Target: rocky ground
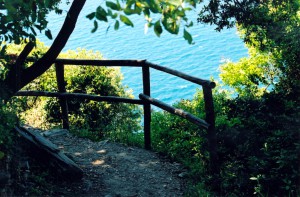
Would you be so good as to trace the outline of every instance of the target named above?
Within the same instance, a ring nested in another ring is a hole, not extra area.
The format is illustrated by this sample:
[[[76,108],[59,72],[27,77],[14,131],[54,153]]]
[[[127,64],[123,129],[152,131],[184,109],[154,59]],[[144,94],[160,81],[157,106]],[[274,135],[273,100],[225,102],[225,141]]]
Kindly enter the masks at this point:
[[[159,197],[183,196],[185,188],[184,170],[179,163],[171,162],[155,153],[140,148],[130,147],[116,143],[113,143],[107,140],[99,142],[93,142],[87,139],[77,137],[64,130],[56,130],[45,133],[47,137],[51,142],[57,145],[59,149],[80,166],[84,172],[84,176],[81,181],[73,182],[66,182],[53,178],[50,181],[46,172],[36,173],[40,168],[36,167],[36,161],[34,162],[27,156],[22,154],[24,147],[17,149],[18,154],[12,157],[10,162],[11,164],[10,171],[15,171],[10,177],[8,182],[1,192],[1,196],[91,196],[116,197],[161,196]]]

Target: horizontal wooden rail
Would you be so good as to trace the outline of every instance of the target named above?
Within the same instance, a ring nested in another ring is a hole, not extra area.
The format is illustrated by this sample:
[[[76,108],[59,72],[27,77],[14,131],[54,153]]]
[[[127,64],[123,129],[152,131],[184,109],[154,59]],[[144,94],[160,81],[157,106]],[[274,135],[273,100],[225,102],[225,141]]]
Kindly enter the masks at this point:
[[[191,122],[206,129],[208,129],[209,125],[206,121],[199,118],[181,109],[175,108],[158,100],[148,96],[144,94],[139,94],[139,98],[148,102],[154,105],[171,113],[179,116],[190,121]]]
[[[209,147],[208,149],[210,156],[210,171],[214,174],[219,174],[220,170],[218,161],[216,136],[215,127],[215,119],[212,89],[216,86],[215,82],[191,76],[187,74],[143,60],[99,60],[77,59],[57,59],[52,63],[56,65],[57,80],[59,92],[28,91],[20,91],[14,95],[17,96],[37,96],[56,97],[60,98],[62,111],[64,117],[63,122],[64,127],[67,127],[68,119],[68,112],[66,100],[69,99],[84,99],[97,101],[114,102],[118,102],[143,105],[144,107],[144,141],[146,150],[151,148],[151,104],[156,106],[171,113],[181,117],[203,128],[207,129],[207,135]],[[143,92],[139,96],[140,99],[134,99],[111,96],[104,96],[92,95],[77,93],[67,93],[65,89],[64,70],[64,65],[96,66],[123,66],[138,67],[142,68],[143,80]],[[165,103],[151,97],[150,84],[150,68],[164,72],[191,82],[202,86],[203,91],[206,116],[205,121],[181,109],[175,108]],[[33,57],[26,60],[32,62],[37,61]]]
[[[132,99],[119,97],[109,96],[101,96],[93,95],[78,93],[61,93],[55,92],[37,91],[20,91],[16,93],[15,96],[36,96],[55,97],[61,97],[71,99],[84,99],[96,101],[116,102],[120,102],[133,104],[137,104],[142,105],[144,102],[138,99]]]
[[[189,81],[200,85],[203,86],[209,87],[211,88],[215,88],[216,86],[215,82],[209,81],[210,80],[205,80],[195,77],[191,76],[181,72],[165,67],[155,64],[146,61],[145,64],[145,65],[157,70],[158,70],[171,74]]]
[[[58,58],[52,63],[57,63],[67,65],[72,65],[91,66],[123,66],[138,67],[142,67],[146,60],[98,60],[80,59],[62,59]],[[27,61],[33,62],[37,60],[38,59],[32,58],[28,58]]]
[[[62,59],[58,58],[53,62],[56,63],[68,65],[72,65],[91,66],[117,66],[124,67],[122,66],[139,67],[148,66],[151,68],[165,72],[170,74],[184,79],[202,86],[210,87],[211,88],[215,88],[216,86],[215,82],[209,81],[211,80],[206,80],[199,78],[191,76],[182,72],[178,71],[149,62],[145,60],[98,60],[78,59]],[[28,58],[29,59],[26,60],[34,62],[38,59],[32,58]]]

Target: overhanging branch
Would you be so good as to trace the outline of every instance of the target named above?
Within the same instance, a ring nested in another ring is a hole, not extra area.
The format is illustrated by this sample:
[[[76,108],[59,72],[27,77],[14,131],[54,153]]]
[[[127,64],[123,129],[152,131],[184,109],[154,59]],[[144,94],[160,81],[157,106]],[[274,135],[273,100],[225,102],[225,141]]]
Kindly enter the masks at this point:
[[[14,64],[12,64],[8,74],[6,78],[6,84],[9,84],[9,86],[12,91],[16,91],[19,89],[21,81],[22,71],[22,65],[24,65],[24,63],[29,54],[32,50],[34,47],[34,43],[32,42],[28,42],[20,54],[17,58]]]
[[[87,0],[74,0],[65,19],[64,23],[60,31],[54,41],[52,45],[43,57],[41,58],[30,67],[26,69],[22,72],[21,80],[20,81],[20,85],[17,90],[14,91],[16,92],[26,85],[49,69],[53,62],[57,57],[61,51],[64,47],[73,31],[76,25],[77,20],[80,13],[86,1]],[[8,83],[7,83],[10,87],[14,84]],[[9,79],[7,79],[6,82],[9,82]]]

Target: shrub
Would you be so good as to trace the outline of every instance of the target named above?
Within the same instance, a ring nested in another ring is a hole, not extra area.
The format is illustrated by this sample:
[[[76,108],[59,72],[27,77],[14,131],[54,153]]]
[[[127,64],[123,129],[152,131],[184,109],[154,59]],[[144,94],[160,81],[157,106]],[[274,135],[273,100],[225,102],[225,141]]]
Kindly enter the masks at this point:
[[[88,131],[84,134],[95,140],[101,139],[103,137],[113,136],[117,137],[118,136],[122,138],[139,130],[140,111],[136,106],[127,104],[110,103],[106,102],[87,101],[72,99],[74,100],[68,100],[69,118],[70,122],[74,127],[87,130]],[[94,94],[104,96],[109,96],[132,97],[121,84],[121,78],[119,70],[115,68],[95,67],[74,67],[66,67],[65,71],[66,75],[65,79],[67,83],[66,88],[69,92],[77,93]],[[62,118],[59,104],[56,99],[51,99],[46,102],[45,107],[47,114],[47,120],[51,123],[57,124],[61,122]],[[56,82],[54,80],[47,82],[47,80],[43,90],[52,89]],[[51,79],[53,77],[49,77],[46,79]]]
[[[300,171],[299,167],[300,149],[299,143],[300,139],[300,133],[299,114],[300,110],[295,101],[290,100],[283,95],[273,92],[256,99],[238,98],[229,100],[226,104],[231,107],[227,113],[229,117],[236,117],[241,120],[241,124],[223,131],[219,130],[219,137],[222,149],[220,151],[221,159],[223,165],[222,170],[223,187],[225,191],[231,191],[236,194],[241,194],[241,190],[246,195],[257,194],[275,196],[295,196],[299,195],[299,185]]]
[[[250,96],[254,98],[261,95],[266,92],[270,89],[273,89],[278,82],[281,74],[278,68],[277,69],[276,61],[273,55],[259,52],[254,48],[249,47],[249,57],[241,58],[238,62],[234,62],[228,61],[224,64],[220,66],[221,73],[220,76],[224,84],[235,90],[235,92],[241,96]]]
[[[12,144],[13,140],[13,133],[11,132],[13,128],[17,123],[17,118],[16,116],[8,106],[4,106],[4,105],[0,103],[0,160],[4,158],[6,151],[7,153],[9,149]]]
[[[69,119],[72,130],[79,135],[91,138],[97,141],[103,137],[109,137],[115,140],[123,139],[129,141],[132,134],[140,130],[140,121],[141,109],[134,105],[115,103],[88,101],[86,100],[68,99]],[[103,96],[114,96],[132,98],[134,97],[126,87],[122,85],[122,75],[119,67],[104,67],[82,66],[65,66],[65,79],[67,92],[74,93],[81,93],[98,95]],[[23,104],[17,108],[21,111],[20,116],[24,122],[36,127],[47,128],[60,126],[62,117],[58,100],[54,98],[30,97],[25,97]],[[22,89],[24,90],[57,91],[55,68],[51,67],[47,72]],[[78,49],[75,51],[71,50],[64,53],[60,54],[59,58],[82,59],[102,59],[102,55],[98,52],[88,51],[84,49]],[[37,42],[37,46],[30,55],[39,58],[47,49],[42,42]],[[19,48],[15,45],[11,45],[7,48],[8,53],[15,54],[19,53]]]
[[[281,94],[272,92],[256,98],[250,97],[246,97],[228,98],[226,93],[221,93],[215,92],[214,97],[216,120],[216,129],[218,141],[218,152],[221,169],[220,179],[221,189],[218,195],[247,196],[258,194],[264,196],[296,196],[300,194],[299,188],[300,172],[299,165],[300,153],[300,123],[299,119],[300,109],[295,101],[285,97]],[[163,112],[154,112],[152,122],[154,148],[180,161],[190,169],[191,177],[196,183],[195,185],[207,184],[208,189],[211,185],[210,179],[206,170],[208,157],[205,134],[205,130],[200,130],[195,126],[173,115]],[[202,93],[198,91],[193,100],[182,100],[175,104],[175,106],[182,108],[202,118],[204,117]],[[198,188],[193,188],[194,193],[203,193],[203,191],[194,192]]]

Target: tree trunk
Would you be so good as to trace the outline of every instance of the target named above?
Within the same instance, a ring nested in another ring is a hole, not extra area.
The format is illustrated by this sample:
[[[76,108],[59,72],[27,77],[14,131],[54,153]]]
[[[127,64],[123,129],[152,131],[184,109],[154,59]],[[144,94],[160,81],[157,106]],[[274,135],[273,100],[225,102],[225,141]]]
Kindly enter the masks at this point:
[[[7,100],[11,98],[15,93],[49,69],[53,62],[58,56],[61,51],[64,47],[73,31],[76,25],[77,20],[80,13],[86,1],[87,0],[74,0],[65,19],[64,23],[59,33],[55,39],[52,45],[43,57],[33,64],[31,67],[17,71],[19,69],[11,69],[7,76],[1,85],[1,99]],[[20,68],[18,65],[23,64],[26,58],[22,58],[23,62],[19,62],[13,66]],[[24,51],[29,50],[25,46]]]

